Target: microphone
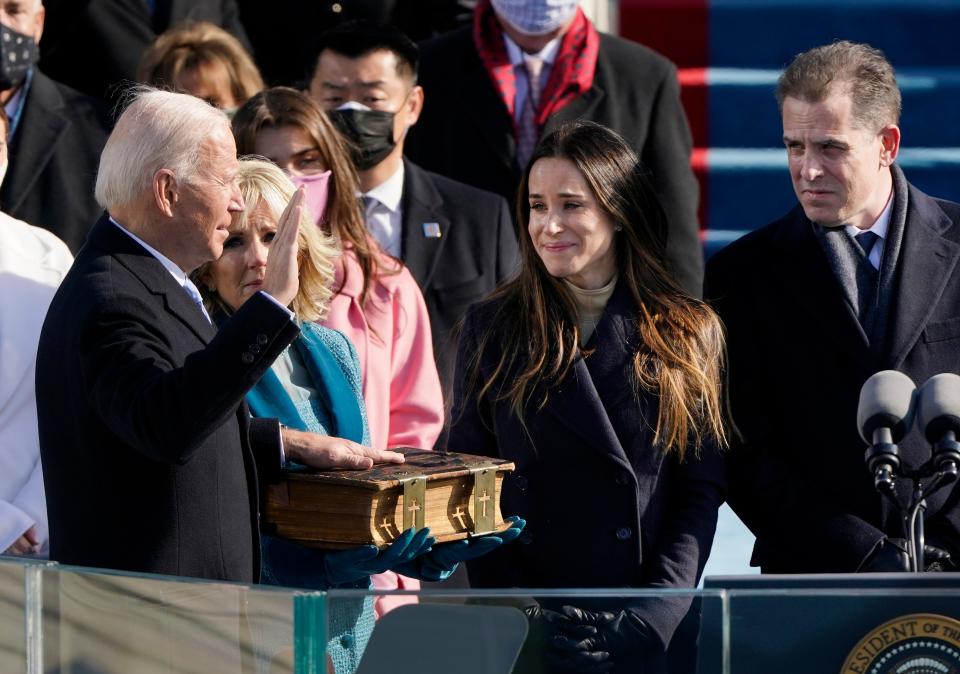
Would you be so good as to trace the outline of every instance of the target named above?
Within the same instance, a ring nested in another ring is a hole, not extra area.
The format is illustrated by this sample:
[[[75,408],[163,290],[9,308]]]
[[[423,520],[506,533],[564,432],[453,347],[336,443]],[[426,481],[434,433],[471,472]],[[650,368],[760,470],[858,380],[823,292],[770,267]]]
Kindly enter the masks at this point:
[[[909,377],[899,371],[887,370],[872,375],[862,386],[859,401],[857,415],[858,431],[868,447],[865,453],[866,466],[874,476],[875,488],[890,495],[894,494],[894,478],[900,468],[899,450],[896,445],[910,429],[914,418],[916,385]]]
[[[960,402],[960,376],[950,373],[942,373],[928,379],[918,393],[917,411],[919,424],[925,436],[932,446],[932,462],[944,476],[948,483],[957,479],[960,465]]]

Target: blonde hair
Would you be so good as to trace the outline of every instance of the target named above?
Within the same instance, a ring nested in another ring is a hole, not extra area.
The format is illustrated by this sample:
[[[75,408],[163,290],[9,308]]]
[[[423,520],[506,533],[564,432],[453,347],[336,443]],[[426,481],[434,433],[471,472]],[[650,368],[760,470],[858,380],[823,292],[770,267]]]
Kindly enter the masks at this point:
[[[335,240],[316,225],[315,216],[305,208],[301,218],[298,241],[299,291],[290,306],[298,320],[308,322],[321,320],[326,317],[333,294],[332,288],[335,271],[334,261],[341,253]],[[284,172],[271,162],[257,157],[241,157],[237,179],[238,185],[247,207],[243,212],[233,214],[232,228],[247,229],[250,215],[262,202],[273,219],[278,221],[296,188]],[[204,296],[205,302],[211,310],[218,307],[228,309],[215,291],[208,287],[210,265],[215,263],[208,262],[199,268],[193,275]]]
[[[153,86],[183,91],[182,80],[184,73],[192,71],[209,84],[208,78],[216,68],[226,74],[232,96],[241,105],[252,96],[266,88],[260,72],[243,46],[235,37],[212,23],[187,21],[168,30],[156,38],[144,54],[138,70],[138,80]]]

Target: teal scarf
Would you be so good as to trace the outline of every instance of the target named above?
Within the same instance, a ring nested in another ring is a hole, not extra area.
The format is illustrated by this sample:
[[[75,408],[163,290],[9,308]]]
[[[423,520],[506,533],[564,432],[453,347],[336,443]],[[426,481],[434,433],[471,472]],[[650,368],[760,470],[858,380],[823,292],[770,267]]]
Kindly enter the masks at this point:
[[[358,443],[363,443],[363,419],[359,401],[341,367],[319,334],[304,329],[294,343],[304,363],[324,409],[328,412],[331,425],[329,431],[331,436],[345,438]],[[302,430],[307,430],[307,426],[278,378],[272,370],[267,370],[255,386],[248,393],[246,398],[254,417],[277,417],[283,425]]]

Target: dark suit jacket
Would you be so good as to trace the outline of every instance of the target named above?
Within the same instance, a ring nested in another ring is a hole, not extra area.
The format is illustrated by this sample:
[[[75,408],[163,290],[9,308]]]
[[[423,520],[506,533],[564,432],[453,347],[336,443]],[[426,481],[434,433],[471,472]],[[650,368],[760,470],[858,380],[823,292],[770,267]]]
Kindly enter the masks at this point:
[[[51,559],[68,564],[248,582],[259,577],[258,487],[253,449],[261,451],[256,462],[275,475],[279,470],[279,427],[272,421],[273,443],[255,441],[243,396],[299,332],[287,314],[264,295],[255,295],[217,332],[159,261],[104,217],[98,222],[51,303],[40,337],[36,381],[41,453],[50,525]]]
[[[9,148],[9,168],[0,191],[0,200],[4,211],[17,218],[49,230],[65,241],[74,253],[80,249],[90,228],[103,211],[94,198],[94,188],[100,155],[109,133],[110,124],[107,112],[102,103],[54,81],[35,69],[32,84],[25,100],[21,118]]]
[[[628,375],[639,340],[633,320],[636,311],[625,289],[618,286],[588,346],[596,350],[588,358],[578,360],[570,377],[551,390],[547,406],[538,412],[530,405],[525,413],[529,435],[505,402],[490,394],[479,401],[469,389],[466,365],[477,352],[481,333],[522,317],[496,315],[497,303],[486,303],[470,311],[459,346],[455,396],[448,442],[449,450],[501,457],[515,462],[516,470],[504,478],[500,503],[502,515],[521,515],[528,525],[518,541],[469,564],[472,587],[602,588],[607,587],[694,588],[706,561],[716,526],[717,510],[723,499],[723,465],[718,451],[703,447],[700,460],[692,457],[681,463],[652,447],[652,429],[658,413],[654,396],[642,395],[638,402]],[[689,599],[628,600],[666,644],[689,606]],[[497,340],[480,358],[480,381],[488,381],[500,356]]]
[[[605,125],[623,136],[652,172],[652,180],[669,222],[668,258],[681,285],[696,296],[702,294],[703,260],[697,218],[698,186],[690,166],[692,140],[680,100],[676,70],[669,61],[640,45],[602,33],[594,86],[548,120],[544,134],[574,119],[586,119]],[[409,157],[426,169],[502,195],[514,204],[521,171],[517,166],[513,123],[480,60],[473,43],[470,26],[423,43],[419,81],[426,92],[423,113],[404,145]]]
[[[890,315],[886,353],[872,356],[855,314],[846,301],[809,222],[799,206],[779,220],[740,239],[716,255],[709,264],[707,290],[728,329],[730,388],[734,419],[744,438],[729,452],[730,504],[758,538],[753,559],[767,572],[852,572],[882,535],[904,536],[896,512],[877,495],[864,462],[864,444],[857,433],[856,416],[860,387],[877,370],[899,369],[921,386],[933,374],[960,370],[960,205],[933,199],[910,186],[906,221]],[[928,499],[927,534],[960,552],[960,490],[950,488]],[[899,445],[906,466],[918,467],[930,454],[929,446],[915,430]]]
[[[119,100],[118,92],[108,91],[115,85],[125,82],[136,82],[136,74],[142,55],[158,34],[187,19],[212,22],[234,35],[249,49],[249,43],[239,18],[236,0],[156,0],[156,11],[151,18],[146,0],[45,0],[46,21],[41,42],[41,67],[52,77],[90,95],[114,101]]]
[[[405,161],[402,203],[402,258],[422,290],[428,310],[439,371],[446,391],[451,390],[455,352],[451,331],[472,303],[477,302],[515,272],[518,258],[518,247],[515,232],[506,203],[500,196],[462,184],[423,170],[409,161]],[[441,237],[425,237],[423,223],[438,223]]]

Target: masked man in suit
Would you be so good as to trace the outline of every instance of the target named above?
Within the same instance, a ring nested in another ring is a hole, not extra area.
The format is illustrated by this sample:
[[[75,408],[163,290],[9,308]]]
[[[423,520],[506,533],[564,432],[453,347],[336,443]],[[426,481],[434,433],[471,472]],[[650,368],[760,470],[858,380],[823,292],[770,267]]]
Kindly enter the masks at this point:
[[[124,111],[103,150],[95,195],[107,213],[96,224],[51,304],[41,332],[36,380],[40,446],[49,517],[51,559],[68,564],[248,582],[259,578],[259,482],[275,478],[284,457],[307,465],[369,467],[373,459],[400,460],[394,453],[377,452],[344,440],[279,428],[277,420],[252,420],[243,397],[299,332],[287,306],[297,292],[296,238],[303,193],[297,193],[281,220],[261,289],[217,331],[210,322],[188,273],[221,255],[233,214],[245,207],[237,185],[236,149],[226,115],[197,98],[169,92],[145,91]]]
[[[54,233],[76,252],[83,243],[92,222],[99,216],[101,209],[93,197],[93,187],[99,155],[109,132],[109,117],[102,103],[51,79],[36,67],[38,55],[37,43],[44,32],[46,9],[40,0],[8,0],[0,4],[0,99],[10,121],[9,138],[9,169],[0,192],[0,201],[5,212],[16,218],[44,228]]]
[[[721,251],[708,265],[707,290],[728,329],[730,391],[733,415],[741,437],[729,454],[729,502],[757,537],[753,563],[769,573],[881,571],[906,570],[903,527],[897,509],[878,494],[864,462],[864,445],[857,433],[857,406],[861,386],[875,371],[899,369],[920,385],[935,374],[960,370],[960,205],[928,196],[909,183],[896,161],[900,147],[901,98],[893,70],[881,52],[861,43],[838,42],[801,53],[781,75],[777,89],[790,174],[799,205],[780,219],[748,235]],[[960,489],[944,489],[927,499],[926,530],[931,568],[942,568],[960,553]],[[921,432],[914,429],[899,445],[904,468],[918,468],[931,454]]]
[[[365,203],[367,226],[386,252],[403,261],[421,288],[429,314],[438,367],[446,391],[450,389],[455,351],[450,332],[469,306],[486,295],[515,270],[519,248],[507,204],[500,196],[433,174],[402,157],[407,132],[417,121],[423,105],[424,92],[417,84],[419,55],[416,45],[394,28],[352,22],[331,30],[321,38],[321,46],[308,93],[328,111],[332,120],[359,149],[355,159]]]
[[[676,70],[670,62],[642,45],[598,32],[574,0],[481,0],[476,6],[473,24],[423,43],[420,79],[426,98],[422,115],[407,144],[408,157],[430,171],[515,199],[520,176],[538,140],[565,123],[582,118],[605,126],[624,136],[649,171],[669,224],[668,257],[672,272],[685,290],[698,297],[702,293],[703,259],[697,219],[698,187],[690,163],[692,140],[680,99]]]

